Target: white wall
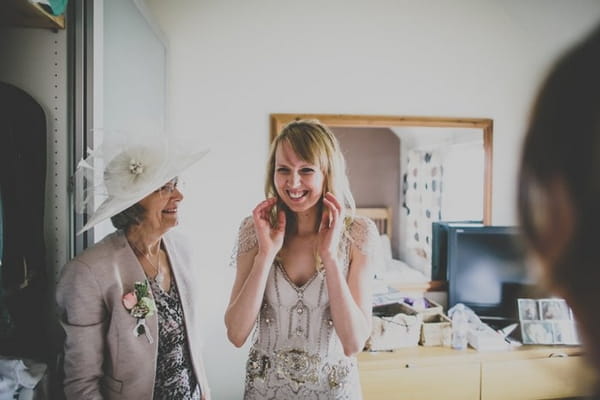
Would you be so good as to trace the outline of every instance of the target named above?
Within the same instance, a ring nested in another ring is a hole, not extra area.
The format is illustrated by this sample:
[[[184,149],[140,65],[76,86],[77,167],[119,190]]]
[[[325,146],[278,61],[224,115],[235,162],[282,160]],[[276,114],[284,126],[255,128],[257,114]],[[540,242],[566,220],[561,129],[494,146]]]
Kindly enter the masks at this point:
[[[206,301],[200,305],[206,320],[206,362],[216,399],[241,399],[246,349],[236,349],[226,341],[223,317],[234,272],[227,266],[237,225],[262,197],[263,176],[268,142],[268,114],[277,112],[348,113],[494,118],[493,222],[499,224],[515,223],[515,176],[522,133],[533,94],[551,60],[600,20],[600,2],[593,0],[524,1],[468,0],[416,2],[409,0],[307,0],[301,1],[147,0],[169,42],[168,56],[167,119],[175,133],[201,136],[213,150],[191,173],[183,227],[191,232],[200,250],[199,264],[206,278],[201,287]]]
[[[102,32],[104,33],[102,50],[103,68],[103,119],[96,128],[103,128],[110,132],[114,130],[127,131],[139,127],[135,124],[148,124],[161,131],[164,123],[165,101],[165,47],[161,33],[156,31],[138,8],[133,0],[128,1],[118,0],[105,0],[99,3],[103,5],[103,14],[101,18],[104,23]]]

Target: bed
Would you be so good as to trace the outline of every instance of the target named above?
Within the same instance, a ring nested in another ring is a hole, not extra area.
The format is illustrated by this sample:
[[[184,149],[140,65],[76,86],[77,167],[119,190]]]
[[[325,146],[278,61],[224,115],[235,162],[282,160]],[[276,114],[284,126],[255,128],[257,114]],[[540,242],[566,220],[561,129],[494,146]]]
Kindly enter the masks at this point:
[[[389,208],[380,207],[380,208],[356,208],[356,214],[362,216],[370,218],[375,224],[378,229],[380,235],[387,235],[391,240],[392,230],[392,210]]]
[[[385,207],[356,207],[356,215],[362,216],[372,219],[378,230],[380,237],[381,249],[375,263],[374,270],[375,280],[380,282],[383,286],[399,284],[403,286],[407,283],[414,283],[420,286],[429,282],[429,278],[403,261],[393,258],[391,246],[393,221],[391,208]]]

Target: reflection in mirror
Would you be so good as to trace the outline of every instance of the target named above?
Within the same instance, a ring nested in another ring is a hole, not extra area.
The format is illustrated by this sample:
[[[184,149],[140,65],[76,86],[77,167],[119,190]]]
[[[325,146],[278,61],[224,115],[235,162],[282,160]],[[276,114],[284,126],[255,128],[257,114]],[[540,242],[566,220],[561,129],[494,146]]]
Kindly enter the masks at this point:
[[[491,220],[491,147],[492,121],[487,119],[468,119],[400,117],[274,114],[271,118],[272,138],[285,123],[297,118],[317,118],[332,129],[339,141],[346,159],[351,188],[357,204],[357,212],[378,221],[384,256],[375,269],[376,275],[388,281],[408,283],[428,283],[431,278],[431,224],[435,221],[478,221],[489,224]]]
[[[390,208],[392,214],[390,240],[392,258],[403,261],[429,278],[431,269],[431,221],[445,220],[460,221],[466,220],[483,221],[483,136],[480,130],[456,128],[397,127],[393,128],[333,128],[345,155],[351,187],[359,208],[376,208],[382,205]],[[414,274],[403,277],[417,279],[421,278]]]

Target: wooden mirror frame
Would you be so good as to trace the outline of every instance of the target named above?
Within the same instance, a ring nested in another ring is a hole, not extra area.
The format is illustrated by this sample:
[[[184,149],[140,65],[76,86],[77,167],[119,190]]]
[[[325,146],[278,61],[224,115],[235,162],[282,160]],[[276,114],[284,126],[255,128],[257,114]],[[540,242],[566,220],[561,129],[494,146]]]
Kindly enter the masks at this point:
[[[270,143],[274,139],[284,126],[291,121],[301,119],[317,119],[327,126],[332,127],[375,128],[389,128],[398,126],[427,127],[474,128],[483,130],[484,163],[483,202],[483,225],[491,225],[492,217],[492,154],[493,132],[493,120],[486,118],[457,118],[435,117],[395,116],[340,114],[287,114],[277,113],[270,115]]]
[[[458,118],[436,117],[401,116],[325,114],[291,114],[275,113],[270,115],[270,143],[274,139],[284,126],[291,121],[301,119],[317,119],[329,127],[374,128],[389,128],[398,126],[421,127],[440,127],[481,129],[483,133],[484,161],[483,204],[483,225],[491,225],[492,221],[492,155],[493,133],[493,120],[486,118]],[[420,293],[427,291],[447,291],[447,281],[430,281],[424,284],[416,284],[400,282],[392,282],[388,285],[402,291]]]

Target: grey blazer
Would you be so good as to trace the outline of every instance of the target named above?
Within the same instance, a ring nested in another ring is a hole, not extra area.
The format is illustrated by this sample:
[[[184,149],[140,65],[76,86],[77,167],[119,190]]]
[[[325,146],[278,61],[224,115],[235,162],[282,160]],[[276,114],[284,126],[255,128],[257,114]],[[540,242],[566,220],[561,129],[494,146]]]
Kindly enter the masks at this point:
[[[134,282],[146,279],[145,273],[122,232],[118,231],[105,237],[102,241],[87,249],[63,268],[56,292],[59,315],[66,334],[64,349],[64,386],[67,399],[152,399],[156,372],[158,325],[156,313],[145,319],[154,342],[150,344],[145,335],[134,336],[133,331],[137,321],[131,316],[122,303],[123,296],[133,290]],[[163,239],[180,295],[193,367],[204,397],[210,398],[201,352],[200,338],[201,326],[196,305],[201,301],[195,283],[200,278],[181,237],[169,231]]]

